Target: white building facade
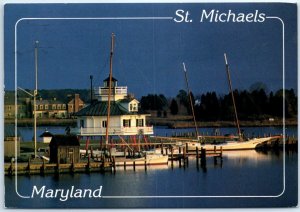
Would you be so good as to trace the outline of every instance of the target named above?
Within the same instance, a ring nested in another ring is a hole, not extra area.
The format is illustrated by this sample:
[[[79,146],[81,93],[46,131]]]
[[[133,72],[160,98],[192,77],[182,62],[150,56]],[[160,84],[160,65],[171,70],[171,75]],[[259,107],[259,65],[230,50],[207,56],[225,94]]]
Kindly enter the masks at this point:
[[[139,109],[139,101],[127,95],[127,87],[123,86],[121,87],[117,85],[117,80],[112,77],[110,112],[110,116],[108,130],[108,135],[149,135],[153,134],[153,126],[146,126],[146,117],[151,115],[141,112]],[[90,105],[77,112],[75,115],[77,118],[77,128],[71,131],[80,136],[104,136],[106,133],[107,120],[108,100],[109,78],[104,80],[104,86],[95,89],[95,96],[97,97],[97,101],[95,101]]]

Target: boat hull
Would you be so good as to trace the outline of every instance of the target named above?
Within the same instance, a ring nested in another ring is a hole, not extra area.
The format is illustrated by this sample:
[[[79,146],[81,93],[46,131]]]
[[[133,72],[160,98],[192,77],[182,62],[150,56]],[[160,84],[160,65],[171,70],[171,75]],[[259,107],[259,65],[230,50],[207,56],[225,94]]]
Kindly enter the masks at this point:
[[[189,142],[188,145],[188,150],[196,150],[196,148],[200,149],[203,148],[207,150],[211,150],[220,149],[222,146],[222,150],[226,151],[235,150],[246,150],[255,149],[260,145],[266,142],[268,142],[275,138],[273,137],[267,137],[263,138],[257,138],[251,139],[247,141],[237,142],[231,141],[233,142],[227,142],[223,144],[209,144],[201,145],[200,143],[194,142]]]
[[[127,166],[133,166],[150,165],[161,165],[168,164],[168,156],[162,155],[156,155],[154,156],[148,156],[145,158],[130,159],[120,160],[116,160],[115,162],[116,166],[124,166],[124,164]]]

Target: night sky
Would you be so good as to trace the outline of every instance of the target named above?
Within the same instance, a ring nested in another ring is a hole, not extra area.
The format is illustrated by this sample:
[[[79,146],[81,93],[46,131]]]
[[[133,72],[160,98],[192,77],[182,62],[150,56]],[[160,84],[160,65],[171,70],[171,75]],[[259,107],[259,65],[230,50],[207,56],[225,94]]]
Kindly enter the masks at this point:
[[[218,10],[222,12],[252,13],[256,10],[269,16],[276,16],[281,18],[285,25],[285,55],[286,63],[285,70],[286,88],[292,88],[297,89],[297,28],[296,7],[292,4],[267,3],[245,4],[215,4],[51,4],[5,5],[5,90],[13,90],[15,86],[15,36],[15,24],[21,18],[48,18],[127,17],[175,17],[175,10],[181,9],[190,11],[193,22],[187,23],[177,23],[172,19],[125,20],[127,19],[93,20],[22,20],[17,25],[17,86],[29,89],[34,89],[34,46],[35,40],[39,40],[39,64],[38,89],[57,89],[68,88],[89,89],[90,85],[89,75],[94,75],[94,86],[100,86],[109,73],[109,61],[111,32],[115,33],[115,47],[113,61],[113,76],[119,81],[119,85],[128,86],[128,91],[138,97],[152,93],[163,94],[169,97],[175,96],[180,89],[185,89],[185,85],[182,62],[186,64],[191,91],[196,95],[209,91],[215,91],[220,94],[228,93],[228,86],[223,55],[226,51],[230,66],[233,88],[240,89],[248,89],[253,83],[260,82],[265,83],[269,91],[275,91],[281,88],[283,84],[282,53],[282,26],[280,21],[276,19],[267,19],[261,23],[223,23],[199,22],[202,10]]]

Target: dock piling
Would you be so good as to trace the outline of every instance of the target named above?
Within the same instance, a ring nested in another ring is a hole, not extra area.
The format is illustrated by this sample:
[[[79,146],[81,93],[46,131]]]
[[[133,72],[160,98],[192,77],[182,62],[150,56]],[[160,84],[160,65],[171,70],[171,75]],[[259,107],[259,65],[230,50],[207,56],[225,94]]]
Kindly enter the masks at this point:
[[[30,175],[31,165],[31,159],[29,157],[28,162],[28,168],[27,166],[28,170],[28,174]]]
[[[188,152],[188,143],[186,143],[186,148],[185,146],[186,152],[187,154]]]
[[[173,170],[173,164],[174,160],[173,155],[173,147],[171,147],[171,166]]]
[[[206,167],[206,148],[205,150],[202,146],[201,148],[201,167]]]
[[[145,158],[144,165],[145,171],[147,171],[147,166],[146,155]]]
[[[196,148],[196,161],[197,169],[199,166],[199,150],[197,146]]]

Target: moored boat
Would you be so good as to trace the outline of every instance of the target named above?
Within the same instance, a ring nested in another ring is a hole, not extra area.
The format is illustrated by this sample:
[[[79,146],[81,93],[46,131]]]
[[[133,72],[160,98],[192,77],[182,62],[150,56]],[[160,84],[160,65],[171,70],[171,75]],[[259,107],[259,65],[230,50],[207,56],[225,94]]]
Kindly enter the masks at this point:
[[[229,150],[244,150],[255,149],[261,145],[267,142],[270,142],[277,139],[281,137],[282,136],[273,136],[269,137],[257,138],[250,139],[246,141],[228,141],[224,143],[218,144],[202,144],[198,142],[187,142],[188,148],[188,150],[196,150],[196,148],[200,149],[203,148],[207,150],[213,150],[216,148],[218,149],[222,147],[222,150],[226,151]]]
[[[126,166],[130,166],[147,165],[161,165],[168,164],[168,157],[167,155],[163,155],[159,153],[147,153],[146,152],[145,157],[135,158],[116,159],[115,163],[117,167],[118,166],[123,166],[125,162],[126,164]]]
[[[229,88],[231,95],[233,107],[234,108],[235,122],[237,127],[238,135],[238,141],[227,141],[223,143],[217,144],[202,144],[200,141],[204,138],[205,140],[205,136],[198,136],[198,132],[197,125],[195,119],[195,115],[193,111],[193,105],[191,99],[190,100],[191,107],[193,114],[197,139],[196,141],[186,142],[187,148],[190,150],[196,150],[197,146],[199,148],[197,149],[203,148],[207,150],[214,150],[218,147],[222,147],[222,150],[242,150],[255,149],[259,146],[267,142],[269,142],[277,139],[283,137],[281,136],[274,136],[258,138],[254,138],[246,140],[245,139],[242,134],[242,132],[240,128],[237,110],[234,96],[232,86],[230,74],[229,66],[227,58],[226,53],[224,53],[225,64],[227,77],[228,77],[228,82]],[[188,93],[190,94],[186,72],[187,72],[184,63],[183,64]]]

